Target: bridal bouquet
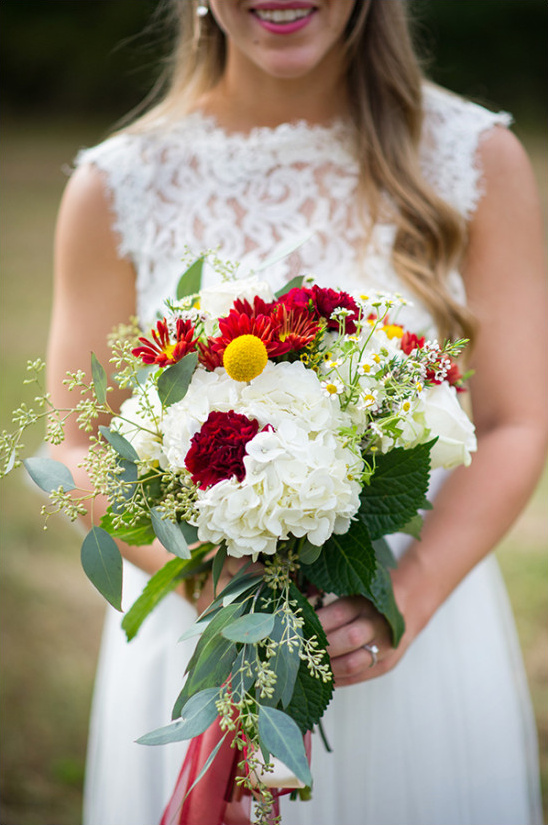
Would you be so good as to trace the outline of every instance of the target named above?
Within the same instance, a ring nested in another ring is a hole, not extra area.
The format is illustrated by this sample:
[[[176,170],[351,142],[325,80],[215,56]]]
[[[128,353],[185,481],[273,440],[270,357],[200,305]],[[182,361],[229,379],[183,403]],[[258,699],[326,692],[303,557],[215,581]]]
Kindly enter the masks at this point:
[[[320,723],[334,690],[326,639],[312,604],[326,594],[366,596],[386,618],[396,646],[405,628],[393,596],[389,571],[396,563],[383,537],[394,532],[419,533],[431,467],[468,464],[475,445],[473,427],[457,401],[463,380],[454,360],[465,342],[439,344],[416,335],[397,321],[403,298],[384,294],[352,295],[297,279],[276,295],[257,277],[225,281],[216,289],[201,289],[201,259],[182,276],[175,299],[166,303],[165,314],[148,334],[130,324],[111,338],[116,383],[131,393],[116,414],[109,408],[107,370],[92,356],[91,381],[79,372],[67,376],[67,384],[83,393],[74,410],[56,410],[41,396],[42,412],[17,411],[18,433],[2,435],[7,470],[17,463],[22,428],[42,414],[48,418],[48,440],[61,442],[65,417],[75,412],[82,428],[89,431],[99,413],[112,413],[111,424],[90,437],[90,451],[84,462],[93,490],[77,492],[69,469],[49,457],[25,460],[30,475],[52,498],[46,511],[63,510],[75,519],[96,495],[108,496],[109,510],[82,542],[82,563],[89,578],[114,607],[121,610],[122,560],[114,539],[145,546],[157,538],[174,556],[149,582],[122,622],[129,640],[162,598],[187,578],[196,586],[208,575],[213,577],[214,599],[185,636],[199,639],[169,725],[141,737],[150,746],[189,738],[207,746],[191,769],[194,786],[224,748],[234,755],[233,782],[254,790],[258,821],[268,823],[276,785],[287,784],[305,796],[312,783],[304,736]],[[240,570],[223,589],[218,586],[227,555],[242,559]],[[171,809],[180,808],[184,794],[180,793]]]

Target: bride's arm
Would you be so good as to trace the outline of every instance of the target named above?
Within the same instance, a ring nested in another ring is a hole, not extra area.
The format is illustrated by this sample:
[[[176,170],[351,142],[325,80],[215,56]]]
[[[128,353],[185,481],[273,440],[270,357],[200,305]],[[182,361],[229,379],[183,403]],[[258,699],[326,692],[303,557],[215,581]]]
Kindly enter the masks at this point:
[[[387,625],[365,600],[358,598],[340,600],[319,612],[327,632],[337,685],[350,684],[378,676],[392,668],[438,608],[475,564],[493,549],[518,516],[534,488],[544,464],[548,431],[546,391],[547,377],[547,309],[542,225],[536,186],[527,156],[518,141],[508,132],[497,128],[482,142],[479,159],[484,173],[485,194],[470,225],[469,247],[464,272],[469,304],[480,324],[472,364],[476,372],[471,382],[471,395],[479,445],[470,467],[455,470],[441,489],[424,525],[421,542],[414,542],[393,574],[396,599],[406,619],[407,630],[398,649],[391,649]],[[371,655],[361,647],[373,639],[380,649],[378,665],[370,669]]]
[[[117,324],[126,323],[136,313],[135,276],[132,264],[118,256],[115,237],[111,228],[113,217],[100,172],[90,165],[77,169],[67,186],[60,208],[55,241],[55,274],[53,308],[47,356],[48,386],[53,404],[58,407],[73,407],[79,399],[62,384],[67,372],[81,369],[90,375],[90,357],[92,350],[107,370],[110,353],[107,344],[107,336]],[[69,466],[79,487],[90,489],[90,483],[84,470],[78,466],[86,454],[89,446],[88,436],[79,429],[73,419],[66,426],[66,441],[52,449],[52,455]],[[146,572],[153,573],[173,557],[156,541],[151,547],[132,547],[119,542],[123,555]],[[106,500],[95,500],[92,520],[97,524],[107,505]],[[109,393],[109,404],[116,410],[123,398],[122,392]],[[91,527],[92,514],[88,513],[86,520]]]

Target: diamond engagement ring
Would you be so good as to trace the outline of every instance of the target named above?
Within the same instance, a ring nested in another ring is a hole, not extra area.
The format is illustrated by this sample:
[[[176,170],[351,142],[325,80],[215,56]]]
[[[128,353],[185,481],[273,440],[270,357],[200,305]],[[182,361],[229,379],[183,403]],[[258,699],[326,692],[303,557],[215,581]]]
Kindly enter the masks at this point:
[[[363,647],[371,656],[372,661],[369,667],[373,667],[377,664],[378,660],[379,647],[373,643],[363,645]]]

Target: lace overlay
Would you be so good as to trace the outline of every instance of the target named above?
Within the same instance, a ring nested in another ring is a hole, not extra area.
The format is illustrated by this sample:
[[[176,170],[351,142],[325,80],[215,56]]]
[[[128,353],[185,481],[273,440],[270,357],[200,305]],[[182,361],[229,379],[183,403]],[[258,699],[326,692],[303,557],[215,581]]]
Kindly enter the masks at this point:
[[[300,243],[298,249],[265,270],[265,275],[276,289],[297,274],[312,274],[320,284],[355,291],[378,289],[406,292],[389,261],[396,227],[388,223],[376,225],[365,250],[365,230],[356,205],[358,168],[349,125],[338,121],[329,126],[311,126],[304,122],[282,125],[273,129],[259,128],[248,134],[228,133],[198,112],[153,132],[116,135],[100,145],[80,153],[76,163],[93,163],[103,172],[111,197],[120,254],[131,259],[137,272],[138,312],[143,321],[150,321],[173,290],[184,267],[181,261],[187,249],[195,255],[214,248],[223,259],[243,262],[238,273],[242,276],[276,254]],[[474,162],[480,135],[497,124],[509,124],[509,115],[495,114],[434,87],[425,88],[425,125],[420,157],[424,175],[442,197],[468,219],[481,197],[481,171]],[[422,307],[409,309],[407,322],[417,329],[427,329],[431,321]],[[459,274],[450,274],[450,289],[457,299],[465,300]],[[213,273],[205,270],[204,285],[212,284]]]

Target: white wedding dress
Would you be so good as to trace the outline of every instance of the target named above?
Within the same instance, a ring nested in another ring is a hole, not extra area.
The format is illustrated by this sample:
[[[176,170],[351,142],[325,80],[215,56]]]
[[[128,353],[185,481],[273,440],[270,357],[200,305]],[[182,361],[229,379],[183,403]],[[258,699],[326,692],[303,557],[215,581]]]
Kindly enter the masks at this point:
[[[539,825],[541,821],[534,726],[515,630],[496,562],[490,557],[477,566],[440,609],[394,671],[368,683],[336,690],[324,721],[333,754],[326,753],[318,736],[314,736],[312,766],[315,782],[312,802],[282,801],[283,825]],[[241,262],[241,276],[292,245],[303,242],[297,250],[264,270],[263,275],[276,289],[296,274],[313,274],[320,285],[363,291],[377,289],[407,293],[390,264],[394,226],[377,224],[364,256],[362,227],[355,201],[357,165],[347,126],[341,122],[323,128],[302,123],[255,130],[249,135],[228,134],[197,112],[153,132],[118,135],[79,155],[78,163],[92,163],[101,171],[112,202],[113,226],[119,240],[119,253],[133,261],[137,275],[138,312],[145,325],[153,321],[184,269],[181,260],[188,250],[196,256],[215,248],[221,258]],[[193,608],[173,594],[147,620],[136,639],[128,644],[120,628],[121,614],[109,609],[98,671],[92,715],[85,797],[84,825],[157,825],[173,787],[185,753],[185,743],[154,748],[134,744],[137,737],[168,722],[193,645],[176,641],[196,616]],[[441,196],[468,218],[482,195],[482,176],[474,160],[481,135],[509,120],[431,86],[425,89],[426,114],[421,153],[424,175]],[[126,607],[139,595],[147,576],[126,563],[123,601]],[[432,331],[432,321],[420,304],[408,309],[404,322],[414,331]],[[453,294],[464,301],[461,278],[453,272],[450,283]],[[392,543],[400,554],[405,548],[406,538],[397,535]],[[207,268],[203,285],[213,284],[214,274]]]

